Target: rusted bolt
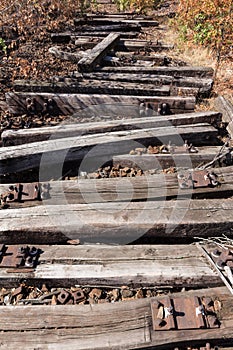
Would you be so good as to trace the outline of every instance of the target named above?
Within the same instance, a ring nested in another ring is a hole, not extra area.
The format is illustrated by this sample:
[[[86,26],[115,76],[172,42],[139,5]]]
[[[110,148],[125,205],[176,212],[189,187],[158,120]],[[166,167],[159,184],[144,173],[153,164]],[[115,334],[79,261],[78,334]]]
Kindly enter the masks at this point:
[[[30,256],[35,257],[37,254],[38,256],[39,250],[35,247],[33,246],[30,250],[29,252]]]
[[[30,256],[29,255],[26,259],[25,264],[26,267],[33,267],[34,266],[34,262],[32,257]]]
[[[219,322],[216,316],[214,315],[207,315],[207,319],[210,327],[215,327],[219,325]]]
[[[223,260],[219,260],[216,262],[216,266],[221,270],[224,270],[224,268],[226,264]]]
[[[217,249],[216,249],[212,251],[211,254],[213,257],[218,258],[221,254],[221,252]]]
[[[209,307],[213,306],[213,300],[209,297],[205,297],[203,298],[203,302],[205,306],[205,307]]]
[[[165,326],[166,325],[166,321],[160,318],[156,318],[153,323],[155,328],[161,328]]]

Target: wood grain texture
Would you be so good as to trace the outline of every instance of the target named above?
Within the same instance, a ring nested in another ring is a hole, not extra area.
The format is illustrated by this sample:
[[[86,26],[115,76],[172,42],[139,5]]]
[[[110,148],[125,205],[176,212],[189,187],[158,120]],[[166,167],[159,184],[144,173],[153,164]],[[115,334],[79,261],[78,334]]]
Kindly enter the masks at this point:
[[[215,100],[214,104],[215,104],[216,109],[221,113],[222,113],[223,117],[223,121],[226,123],[231,123],[232,121],[233,106],[232,105],[229,101],[222,96],[218,96]]]
[[[75,113],[86,115],[92,115],[101,108],[104,114],[107,108],[108,113],[115,115],[135,116],[135,111],[139,109],[139,104],[143,101],[150,103],[153,109],[157,110],[159,104],[164,102],[169,104],[172,113],[179,113],[182,109],[183,113],[194,110],[196,101],[195,97],[161,96],[136,96],[93,94],[70,94],[34,93],[19,93],[10,92],[6,94],[6,101],[9,107],[9,111],[13,114],[22,114],[27,113],[27,107],[26,98],[36,98],[36,109],[38,113],[42,111],[44,107],[44,103],[49,99],[53,100],[54,104],[55,104],[54,113],[65,115],[72,115]]]
[[[217,275],[204,260],[202,255],[198,249],[194,246],[181,245],[175,246],[162,245],[129,246],[84,245],[80,246],[37,246],[43,252],[40,256],[40,263],[33,273],[19,273],[11,272],[11,269],[0,269],[0,273],[1,285],[7,288],[14,286],[23,278],[27,278],[27,283],[46,283],[47,286],[55,286],[67,287],[71,284],[102,286],[117,286],[128,285],[135,288],[148,286],[199,287],[211,287],[221,285],[221,281]]]
[[[134,69],[134,73],[126,72],[102,72],[84,73],[81,77],[80,73],[75,73],[76,79],[88,79],[109,81],[134,83],[147,84],[162,84],[180,87],[191,87],[199,89],[199,93],[203,94],[207,94],[211,91],[213,83],[213,78],[203,78],[192,76],[184,76],[179,71],[175,71],[176,66],[171,70],[167,72],[156,70],[156,67],[153,68],[153,72],[141,72],[142,67],[140,67],[140,73]],[[164,67],[158,67],[159,69]]]
[[[93,70],[99,64],[100,64],[104,56],[106,56],[110,49],[111,50],[115,46],[117,42],[120,37],[120,35],[116,33],[111,33],[106,37],[91,50],[88,55],[80,59],[78,63],[78,70],[81,72],[89,72]]]
[[[211,169],[218,177],[220,185],[216,187],[199,188],[195,189],[179,189],[177,178],[177,174],[158,174],[140,177],[120,178],[86,179],[59,181],[50,181],[50,194],[51,200],[46,202],[48,205],[73,204],[80,204],[106,202],[126,202],[142,200],[158,200],[162,201],[166,199],[185,198],[219,198],[223,197],[228,198],[232,196],[233,192],[233,174],[232,176],[233,166]],[[40,205],[40,201],[24,201],[20,202],[11,202],[10,207],[15,209],[19,208],[32,207]],[[0,185],[0,193],[5,193],[11,184]]]
[[[134,51],[142,49],[146,49],[148,48],[157,52],[159,52],[172,49],[174,46],[170,44],[167,44],[159,42],[153,42],[146,40],[142,40],[120,39],[115,48],[116,50],[125,51]],[[83,48],[88,49],[92,48],[98,43],[101,41],[101,38],[80,36],[75,40],[75,44],[77,48]]]
[[[134,155],[126,154],[118,155],[113,157],[113,165],[120,165],[123,167],[133,167],[138,166],[145,170],[157,168],[166,169],[170,167],[180,167],[185,168],[190,167],[190,165],[187,165],[187,158],[190,163],[191,162],[191,167],[194,168],[204,164],[208,163],[213,160],[216,155],[220,150],[220,146],[209,146],[207,147],[198,147],[198,153],[189,153],[188,155],[183,153],[179,154],[150,154]]]
[[[214,72],[213,68],[208,67],[184,66],[182,67],[141,67],[140,72],[141,73],[153,74],[162,75],[170,75],[168,76],[174,75],[192,77],[207,78],[212,78]],[[138,73],[138,67],[124,66],[122,67],[104,67],[98,70],[101,72],[112,73]]]
[[[40,92],[59,93],[74,93],[97,94],[104,93],[102,94],[120,95],[163,96],[170,96],[170,86],[167,85],[157,86],[154,84],[147,85],[143,84],[119,82],[101,81],[96,80],[93,85],[93,80],[83,80],[79,81],[76,79],[67,79],[63,82],[57,82],[27,81],[14,81],[14,87],[15,91],[32,92]],[[70,58],[71,61],[75,61],[72,55]],[[80,57],[79,55],[76,59],[79,61]]]
[[[233,199],[225,199],[191,200],[187,199],[175,201],[164,201],[126,202],[91,203],[91,198],[88,204],[66,204],[55,205],[51,202],[41,206],[17,209],[0,210],[1,225],[0,230],[0,242],[7,244],[47,244],[64,242],[68,239],[80,239],[81,242],[123,244],[132,242],[140,238],[144,240],[150,239],[158,242],[162,237],[186,239],[198,236],[202,237],[226,235],[232,238],[233,220],[232,212],[233,206]],[[88,194],[85,199],[88,203]]]
[[[95,25],[98,31],[98,26],[107,25],[112,25],[114,31],[115,26],[121,24],[134,24],[145,27],[151,27],[149,26],[157,27],[160,23],[151,19],[135,18],[125,18],[120,16],[118,17],[110,17],[112,16],[106,17],[96,17],[95,15],[91,17],[81,18],[74,19],[74,24],[77,26],[88,24],[89,25]]]
[[[24,349],[40,348],[43,349],[102,349],[106,350],[135,349],[139,349],[149,347],[173,347],[177,344],[186,346],[190,344],[194,341],[200,341],[213,340],[220,342],[218,344],[232,340],[232,315],[227,310],[232,307],[232,297],[227,293],[225,288],[214,288],[214,289],[195,291],[194,295],[203,296],[210,296],[215,299],[217,296],[222,304],[222,308],[220,312],[221,323],[221,327],[216,329],[200,330],[172,331],[168,332],[160,331],[156,332],[152,330],[151,310],[150,306],[151,298],[111,304],[89,305],[43,306],[19,306],[15,307],[9,306],[2,307],[2,316],[5,321],[1,323],[2,335],[1,343],[3,348],[21,348],[22,342]],[[186,293],[178,293],[178,297],[193,295],[193,293],[188,292]]]
[[[52,127],[45,127],[14,130],[4,130],[1,135],[1,137],[4,146],[17,145],[21,144],[47,140],[50,138],[54,139],[68,137],[116,131],[162,127],[186,125],[201,123],[208,123],[214,126],[219,126],[221,119],[221,113],[207,111],[209,112],[200,112],[192,113],[161,116],[156,116],[117,120],[110,120],[106,119],[105,121],[99,122],[67,124],[65,122],[58,126]],[[213,151],[217,153],[217,149],[213,146]],[[210,150],[209,154],[214,154]]]
[[[40,167],[40,171],[45,174],[44,168],[49,166],[51,174],[48,177],[56,179],[62,175],[60,172],[64,164],[68,162],[79,162],[83,160],[82,167],[82,171],[94,171],[106,162],[111,160],[114,155],[128,153],[136,147],[140,147],[152,145],[168,144],[170,141],[177,145],[182,145],[186,139],[195,145],[202,145],[219,144],[217,137],[218,133],[216,129],[208,124],[195,124],[193,125],[172,127],[166,127],[149,129],[112,132],[104,134],[99,134],[85,135],[79,138],[75,137],[37,142],[33,143],[1,148],[0,153],[0,174],[17,172]]]

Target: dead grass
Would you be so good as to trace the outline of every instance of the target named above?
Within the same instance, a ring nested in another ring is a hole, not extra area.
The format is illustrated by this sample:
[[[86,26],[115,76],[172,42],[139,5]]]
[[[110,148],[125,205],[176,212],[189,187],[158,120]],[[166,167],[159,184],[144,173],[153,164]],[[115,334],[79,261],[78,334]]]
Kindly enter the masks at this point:
[[[219,65],[216,57],[209,49],[202,46],[195,45],[187,42],[183,42],[179,39],[179,35],[171,23],[167,23],[168,28],[163,34],[163,42],[174,44],[174,49],[169,52],[169,56],[186,62],[190,65],[197,66],[205,66],[212,67],[215,71],[214,85],[212,94],[212,98],[202,102],[197,107],[198,109],[203,110],[207,110],[213,108],[214,100],[217,95],[221,95],[228,99],[233,103],[233,59],[227,58],[228,59],[221,58]]]

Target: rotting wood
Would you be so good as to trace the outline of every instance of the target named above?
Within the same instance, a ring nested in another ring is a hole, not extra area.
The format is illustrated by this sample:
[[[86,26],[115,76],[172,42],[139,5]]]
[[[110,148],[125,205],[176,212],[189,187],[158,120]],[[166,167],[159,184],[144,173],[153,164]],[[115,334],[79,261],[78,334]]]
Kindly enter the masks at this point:
[[[194,77],[205,78],[212,78],[214,72],[213,68],[209,67],[184,66],[180,67],[141,67],[140,72],[141,73],[151,74],[164,75],[175,75],[179,77],[180,76]],[[104,67],[98,70],[101,72],[106,73],[134,73],[138,74],[138,67],[126,66],[122,66],[124,67]]]
[[[72,40],[73,42],[76,38],[81,37],[89,36],[99,38],[107,36],[109,33],[110,32],[94,30],[93,32],[85,32],[81,31],[69,32],[69,31],[58,33],[53,33],[51,34],[51,38],[52,42],[57,43],[68,43]],[[125,38],[128,39],[133,38],[136,39],[139,33],[137,32],[118,32],[121,38]]]
[[[100,31],[111,32],[126,31],[124,32],[131,31],[136,31],[140,32],[141,30],[141,25],[140,25],[137,23],[118,22],[118,23],[113,24],[99,25],[97,29],[98,30]],[[87,25],[83,25],[77,26],[78,31],[79,30],[82,30],[87,32],[91,32],[95,31],[96,27],[88,24]]]
[[[119,287],[123,285],[127,285],[134,288],[150,286],[157,287],[166,286],[195,288],[220,286],[221,282],[217,274],[212,271],[208,263],[204,262],[203,256],[195,246],[179,245],[172,246],[166,245],[121,246],[95,245],[69,246],[37,246],[42,252],[39,258],[39,264],[33,272],[23,273],[13,271],[14,269],[4,268],[0,268],[0,272],[1,286],[7,288],[13,287],[23,279],[27,279],[27,284],[31,283],[32,285],[46,283],[46,286],[67,287],[71,284],[101,286],[109,285]]]
[[[202,145],[219,144],[217,137],[218,133],[216,129],[208,124],[195,124],[193,125],[172,127],[153,128],[149,129],[112,132],[104,134],[99,134],[85,135],[79,138],[75,137],[45,141],[9,147],[3,147],[0,151],[0,174],[4,175],[29,169],[50,167],[50,174],[56,177],[56,173],[66,162],[76,162],[84,159],[83,164],[84,168],[89,167],[84,171],[93,171],[106,162],[111,160],[114,155],[124,153],[128,153],[136,147],[141,147],[145,146],[167,144],[171,142],[177,145],[182,145],[186,139],[194,145]]]
[[[86,179],[59,181],[53,181],[49,182],[50,188],[49,192],[50,196],[50,200],[44,203],[48,205],[55,204],[74,204],[97,203],[102,201],[107,202],[126,202],[142,200],[159,200],[172,199],[176,198],[181,199],[186,197],[203,198],[218,198],[223,197],[228,198],[232,196],[233,192],[233,176],[232,174],[233,166],[223,168],[211,169],[218,176],[219,186],[214,187],[198,188],[194,190],[189,188],[180,190],[178,184],[177,177],[177,173],[173,174],[157,174],[138,177],[127,178],[124,183],[121,178]],[[29,202],[10,202],[10,208],[18,208],[41,205],[41,201],[33,201]],[[11,184],[0,185],[0,193],[5,193]],[[187,167],[189,160],[183,153],[183,157]],[[159,166],[157,163],[153,166]],[[177,162],[177,166],[181,165]],[[141,166],[139,161],[138,166]]]
[[[108,17],[98,17],[92,16],[94,17],[88,17],[88,16],[85,18],[80,18],[74,19],[74,23],[76,26],[91,25],[91,26],[95,25],[97,30],[98,30],[99,26],[110,25],[112,25],[114,30],[116,25],[117,26],[123,24],[132,24],[144,27],[151,27],[149,26],[157,27],[160,23],[151,19],[147,20],[148,19],[138,18],[134,18],[128,19],[130,18],[124,18],[120,17],[116,18],[110,16]]]
[[[84,196],[88,204],[62,204],[58,205],[48,204],[50,200],[46,201],[47,205],[37,206],[36,210],[32,207],[16,209],[6,209],[0,211],[1,226],[0,231],[0,242],[6,244],[56,244],[63,243],[70,239],[78,239],[82,242],[91,243],[122,244],[131,243],[135,241],[145,242],[152,241],[157,243],[166,238],[166,243],[171,239],[187,240],[196,237],[220,236],[223,232],[232,239],[233,221],[233,199],[212,199],[204,200],[188,199],[172,201],[121,202],[115,203],[111,202],[101,203],[103,200],[100,196],[100,203],[92,204],[92,193],[89,199],[88,194]]]
[[[4,146],[8,146],[47,140],[50,138],[54,139],[68,137],[115,131],[163,127],[186,125],[201,123],[208,123],[217,128],[221,121],[221,114],[217,112],[207,111],[205,112],[201,112],[161,116],[153,116],[145,118],[124,119],[116,121],[106,119],[105,121],[79,124],[79,122],[67,124],[65,122],[58,126],[51,127],[36,128],[13,130],[4,130],[1,135],[1,138]],[[214,146],[212,151],[207,149],[207,158],[201,154],[200,157],[194,157],[198,162],[195,166],[199,164],[204,160],[211,161],[218,152],[218,150]],[[151,156],[148,161],[153,158]],[[195,155],[190,154],[191,157]]]
[[[66,78],[58,80],[59,79],[53,79],[56,81],[38,81],[16,80],[14,83],[14,90],[17,92],[39,92],[62,93],[84,93],[97,94],[99,93],[115,95],[119,94],[127,95],[160,96],[168,96],[172,90],[177,90],[176,96],[188,89],[201,95],[204,94],[209,94],[212,88],[212,82],[210,81],[190,81],[190,78],[181,80],[173,78],[169,79],[161,79],[157,78],[149,83],[143,82],[132,82],[112,80],[100,80],[96,79],[93,85],[93,80],[81,78]],[[188,85],[195,85],[189,87],[185,86],[186,81]],[[61,56],[64,53],[60,52]],[[69,54],[67,59],[70,59]]]
[[[226,99],[222,96],[218,96],[215,100],[214,104],[218,111],[222,113],[223,117],[223,122],[227,123],[231,123],[233,119],[233,107],[231,103]]]
[[[173,48],[173,45],[161,43],[162,42],[153,42],[145,40],[134,40],[120,39],[115,48],[117,50],[133,51],[137,50],[156,51],[161,52],[159,51],[170,50]],[[92,48],[99,42],[100,42],[101,38],[93,37],[89,37],[89,38],[84,36],[82,37],[80,36],[79,38],[75,40],[75,44],[77,48],[80,47],[88,49]]]
[[[79,61],[82,57],[88,56],[89,51],[90,49],[84,51],[80,50],[76,52],[63,51],[58,47],[54,46],[49,48],[49,52],[59,59],[68,60],[74,63]],[[116,65],[122,65],[123,63],[120,59],[119,57],[113,56],[106,56],[102,58],[105,65],[115,66]],[[139,65],[143,64],[152,65],[151,61],[147,61],[143,60],[144,61],[139,61],[132,63],[135,65]]]
[[[153,63],[158,65],[165,66],[168,64],[179,62],[182,65],[186,65],[186,63],[182,61],[175,59],[167,55],[160,53],[161,54],[151,53],[144,53],[139,54],[128,52],[123,52],[117,51],[112,53],[114,57],[121,58],[131,58],[137,60],[153,61]]]
[[[64,60],[66,60],[70,61],[74,63],[78,63],[79,60],[87,54],[87,52],[86,51],[70,52],[61,50],[59,47],[52,46],[54,47],[50,47],[48,51],[49,51],[49,53],[53,55],[57,58]]]
[[[35,100],[35,109],[38,114],[44,110],[44,105],[49,99],[53,101],[54,107],[52,112],[63,115],[71,115],[77,112],[77,116],[82,114],[86,116],[95,114],[102,110],[103,115],[109,114],[114,115],[120,115],[129,117],[131,116],[135,116],[135,113],[139,112],[139,104],[143,101],[150,104],[153,109],[157,110],[159,103],[165,103],[169,104],[172,113],[184,113],[188,111],[194,111],[196,99],[193,97],[165,96],[167,97],[159,96],[134,96],[116,95],[94,94],[63,94],[41,93],[33,93],[9,92],[5,94],[9,112],[13,114],[23,114],[28,113],[26,100],[34,98]]]
[[[86,32],[82,31],[78,32],[77,31],[73,32],[70,32],[71,34],[70,40],[75,41],[76,38],[79,37],[101,37],[99,38],[107,36],[109,33],[109,31],[99,31],[98,28],[94,28],[92,33],[91,31]],[[117,31],[122,39],[137,39],[139,32],[137,31],[124,31],[126,32]],[[57,38],[59,37],[59,33],[54,33],[54,39],[57,34]]]
[[[125,154],[113,156],[113,166],[119,165],[123,167],[133,167],[138,166],[145,170],[149,170],[158,167],[162,169],[166,169],[170,167],[176,167],[187,168],[187,157],[192,164],[192,168],[196,168],[198,166],[203,165],[212,161],[219,152],[221,148],[218,146],[211,146],[207,147],[198,147],[198,153],[188,153],[188,157],[187,153],[175,154],[143,154],[137,155]],[[229,150],[229,161],[225,159],[226,165],[232,164],[231,153]],[[224,161],[220,165],[225,165]],[[216,171],[218,170],[216,167]]]
[[[227,123],[227,129],[232,139],[233,135],[233,106],[231,102],[223,97],[224,96],[218,96],[215,100],[215,107],[222,113],[223,117],[223,122]]]
[[[4,322],[1,323],[2,336],[2,346],[8,348],[18,347],[20,348],[23,342],[24,349],[31,349],[39,346],[45,349],[49,346],[57,349],[68,350],[72,348],[77,349],[88,349],[119,350],[119,348],[130,349],[137,349],[154,347],[165,348],[184,345],[183,346],[191,345],[195,342],[204,342],[207,340],[218,344],[231,344],[232,340],[232,308],[233,298],[228,293],[226,288],[220,287],[175,294],[175,296],[183,298],[193,295],[201,297],[205,296],[209,296],[213,299],[219,299],[221,306],[219,313],[221,324],[220,328],[214,329],[208,329],[177,331],[152,331],[151,306],[151,302],[152,298],[147,298],[118,303],[109,303],[89,305],[41,306],[4,306],[1,311]]]
[[[109,50],[110,50],[115,46],[117,42],[120,37],[120,35],[116,33],[111,33],[99,43],[89,52],[88,56],[83,56],[78,63],[78,70],[81,72],[89,72],[93,70],[99,64],[100,64],[104,56],[106,56]]]
[[[107,81],[95,81],[93,85],[93,80],[83,80],[79,81],[76,79],[67,79],[63,83],[62,81],[54,82],[32,81],[17,80],[14,83],[14,90],[18,92],[18,91],[29,92],[38,92],[61,93],[71,93],[100,94],[123,95],[164,96],[170,96],[170,85],[164,85],[160,86],[144,84],[132,83],[113,82]]]
[[[155,67],[153,69],[154,73],[141,73],[141,66],[140,68],[140,73],[136,73],[134,70],[134,73],[113,73],[103,72],[85,73],[81,74],[75,71],[75,77],[80,80],[81,79],[103,80],[124,82],[128,82],[150,84],[160,84],[182,87],[190,87],[199,88],[201,93],[205,93],[207,94],[212,90],[213,80],[210,78],[187,77],[177,74],[176,73],[174,67],[171,71],[167,73],[172,75],[161,75],[165,73],[157,71]],[[164,68],[162,67],[156,67],[159,68]]]

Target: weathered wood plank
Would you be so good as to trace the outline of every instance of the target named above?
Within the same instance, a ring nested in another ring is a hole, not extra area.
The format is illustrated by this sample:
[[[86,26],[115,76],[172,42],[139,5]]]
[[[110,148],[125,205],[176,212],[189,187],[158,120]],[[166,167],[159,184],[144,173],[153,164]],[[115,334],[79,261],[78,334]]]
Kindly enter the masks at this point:
[[[155,168],[160,167],[164,169],[171,167],[180,167],[184,168],[187,167],[187,154],[185,157],[183,152],[180,154],[149,154],[135,155],[125,154],[113,156],[113,165],[120,165],[123,167],[133,167],[138,166],[145,170],[149,170]],[[192,165],[192,168],[205,164],[213,160],[220,150],[220,147],[216,146],[211,147],[198,147],[198,153],[189,153],[188,156]]]
[[[67,32],[53,33],[51,34],[51,38],[52,42],[57,43],[69,43],[72,39],[72,41],[81,36],[82,37],[88,36],[100,38],[107,36],[110,33],[106,31],[100,31],[96,28],[93,32],[75,31],[76,32],[65,31]],[[118,32],[121,38],[125,38],[129,39],[132,38],[136,39],[139,33],[135,31],[129,32],[130,31],[126,32]]]
[[[99,31],[111,32],[126,31],[124,32],[131,31],[136,31],[140,32],[141,30],[141,25],[135,22],[136,23],[132,23],[122,22],[123,21],[116,23],[111,23],[104,25],[99,25],[98,28]],[[95,31],[96,27],[96,26],[89,24],[85,24],[83,25],[77,25],[77,29],[80,30],[86,31],[87,32],[91,32]]]
[[[205,112],[199,112],[193,113],[162,116],[155,116],[130,119],[116,120],[108,120],[101,122],[96,122],[79,124],[78,122],[74,124],[67,124],[63,123],[61,126],[49,127],[13,130],[4,130],[1,135],[1,138],[4,146],[17,145],[21,144],[47,140],[50,138],[54,139],[100,133],[115,131],[139,129],[185,125],[201,123],[208,123],[214,126],[218,126],[221,120],[221,114],[216,112],[207,111]],[[213,147],[213,152],[209,151],[208,161],[212,160],[219,150]],[[198,164],[203,160],[198,157]]]
[[[192,342],[211,341],[220,344],[230,344],[232,340],[232,306],[233,300],[224,287],[205,290],[197,290],[193,292],[180,293],[176,296],[183,298],[190,295],[205,296],[210,296],[214,299],[219,299],[222,306],[219,315],[221,322],[221,328],[178,331],[152,331],[151,306],[151,298],[142,299],[128,302],[87,305],[44,306],[16,306],[18,307],[6,306],[2,307],[2,316],[4,320],[1,324],[2,336],[2,344],[3,348],[20,348],[23,342],[24,349],[31,349],[37,347],[45,349],[49,348],[53,348],[65,350],[72,349],[88,349],[119,350],[120,348],[129,349],[137,349],[153,347],[165,348],[183,345],[185,346],[194,344]]]
[[[195,189],[185,189],[179,190],[177,178],[177,174],[172,174],[166,175],[162,174],[158,174],[133,178],[128,178],[122,181],[122,178],[115,178],[93,179],[80,179],[77,181],[70,180],[66,181],[53,181],[49,182],[50,186],[50,200],[44,203],[48,205],[75,204],[98,203],[102,201],[107,202],[126,202],[142,200],[161,200],[179,198],[177,199],[188,198],[218,198],[223,197],[227,198],[232,196],[233,192],[233,177],[232,173],[233,167],[229,166],[230,167],[212,169],[218,177],[220,185],[216,187],[199,188]],[[9,204],[11,208],[31,207],[41,205],[41,201],[28,201],[26,202],[13,202]],[[11,184],[0,185],[0,193],[6,192]],[[186,168],[190,160],[183,153]]]
[[[167,73],[156,71],[154,68],[154,73],[141,73],[141,66],[140,69],[140,73],[113,73],[103,72],[85,73],[81,76],[80,73],[75,73],[77,79],[87,79],[98,80],[126,82],[145,84],[160,84],[176,86],[181,87],[190,87],[199,88],[201,93],[208,93],[212,90],[213,80],[210,78],[203,78],[187,76],[183,76],[177,72],[173,69],[168,72],[167,71],[168,75],[164,75]]]
[[[232,237],[233,221],[233,200],[227,199],[191,200],[187,199],[176,201],[157,201],[111,203],[111,202],[93,204],[86,195],[87,204],[47,205],[43,205],[35,207],[0,210],[1,225],[0,230],[0,242],[7,244],[42,244],[61,243],[69,239],[80,239],[81,242],[123,244],[139,240],[145,242],[149,239],[154,242],[159,242],[161,238],[186,240],[195,237],[221,236],[224,232],[227,236]],[[104,200],[100,196],[100,202]]]
[[[27,92],[35,92],[64,93],[72,93],[99,94],[124,95],[157,96],[170,96],[170,86],[168,85],[157,86],[153,84],[147,85],[146,84],[114,82],[106,81],[103,80],[99,81],[97,80],[93,85],[93,80],[86,80],[86,79],[78,81],[77,79],[65,79],[65,81],[52,82],[17,80],[14,83],[14,90],[18,92],[20,91]]]
[[[139,287],[153,286],[196,287],[212,287],[221,285],[221,281],[215,272],[213,272],[207,262],[205,262],[201,253],[195,246],[180,245],[176,246],[167,246],[169,245],[155,246],[148,245],[142,246],[126,246],[85,245],[81,246],[36,246],[43,252],[40,256],[40,263],[33,273],[15,273],[8,269],[1,268],[0,272],[1,286],[8,288],[17,284],[23,278],[27,279],[27,283],[44,283],[48,286],[64,287],[77,284],[83,285],[103,286],[107,285],[116,286],[128,285],[134,288]]]
[[[170,141],[177,145],[182,145],[186,139],[194,145],[202,145],[219,144],[217,137],[218,133],[216,129],[208,124],[195,124],[187,126],[175,126],[137,130],[110,132],[106,134],[99,134],[85,135],[79,138],[75,137],[45,141],[9,147],[3,147],[0,151],[0,174],[12,173],[40,167],[41,171],[45,167],[50,167],[50,171],[55,172],[52,177],[57,176],[57,171],[67,162],[82,161],[85,157],[84,166],[89,167],[84,171],[93,171],[100,166],[111,159],[115,155],[129,152],[136,147],[140,147],[152,145],[168,144]],[[52,164],[57,166],[53,167]]]
[[[116,50],[135,51],[141,49],[148,49],[148,48],[158,52],[167,50],[171,50],[173,47],[173,45],[161,43],[162,42],[153,42],[145,40],[134,40],[120,39],[117,44],[115,48]],[[75,40],[75,45],[78,47],[76,48],[80,47],[88,49],[93,48],[101,39],[102,38],[91,37],[87,37],[83,36],[83,37],[80,36],[79,38]]]
[[[223,121],[227,123],[231,123],[233,118],[232,115],[233,111],[233,107],[231,103],[226,99],[222,96],[218,96],[215,100],[215,106],[219,112],[221,112],[223,116]]]
[[[233,106],[231,102],[223,97],[224,96],[218,96],[217,100],[216,98],[215,101],[215,107],[222,113],[223,117],[224,118],[222,118],[225,123],[228,123],[227,129],[232,139],[233,135]]]
[[[117,26],[123,24],[132,24],[144,27],[151,27],[149,26],[157,27],[159,24],[159,22],[151,19],[149,20],[141,18],[135,18],[131,19],[127,18],[123,18],[119,16],[118,19],[116,16],[115,18],[111,16],[107,17],[95,17],[97,16],[89,17],[84,18],[78,18],[74,19],[74,23],[76,26],[91,25],[97,26],[97,30],[99,26],[108,25],[112,25],[114,31],[115,26]]]
[[[53,114],[54,113],[65,115],[71,115],[75,113],[81,113],[82,111],[85,116],[94,114],[102,109],[103,114],[122,115],[131,116],[135,116],[135,112],[139,109],[139,105],[142,101],[150,103],[153,109],[157,110],[159,103],[168,103],[170,106],[171,113],[184,113],[188,111],[194,111],[196,98],[195,97],[161,96],[136,96],[93,94],[62,94],[40,93],[20,93],[8,92],[6,95],[6,101],[9,108],[9,112],[13,114],[22,114],[27,113],[27,104],[26,100],[34,98],[36,101],[35,105],[36,112],[40,112],[44,110],[44,105],[48,99],[52,100],[54,104]]]
[[[212,78],[214,72],[213,68],[209,67],[181,66],[183,67],[141,67],[140,72],[141,73],[165,75],[173,75],[193,77],[208,78],[206,77]],[[124,66],[122,67],[104,67],[99,70],[99,71],[107,73],[138,73],[138,68],[136,67],[128,66],[130,67]]]
[[[120,37],[120,35],[116,33],[111,33],[99,43],[89,52],[88,56],[86,56],[80,59],[78,63],[78,70],[81,72],[89,72],[93,70],[102,60],[104,56],[106,56],[109,51],[110,50],[115,46],[117,42]]]

